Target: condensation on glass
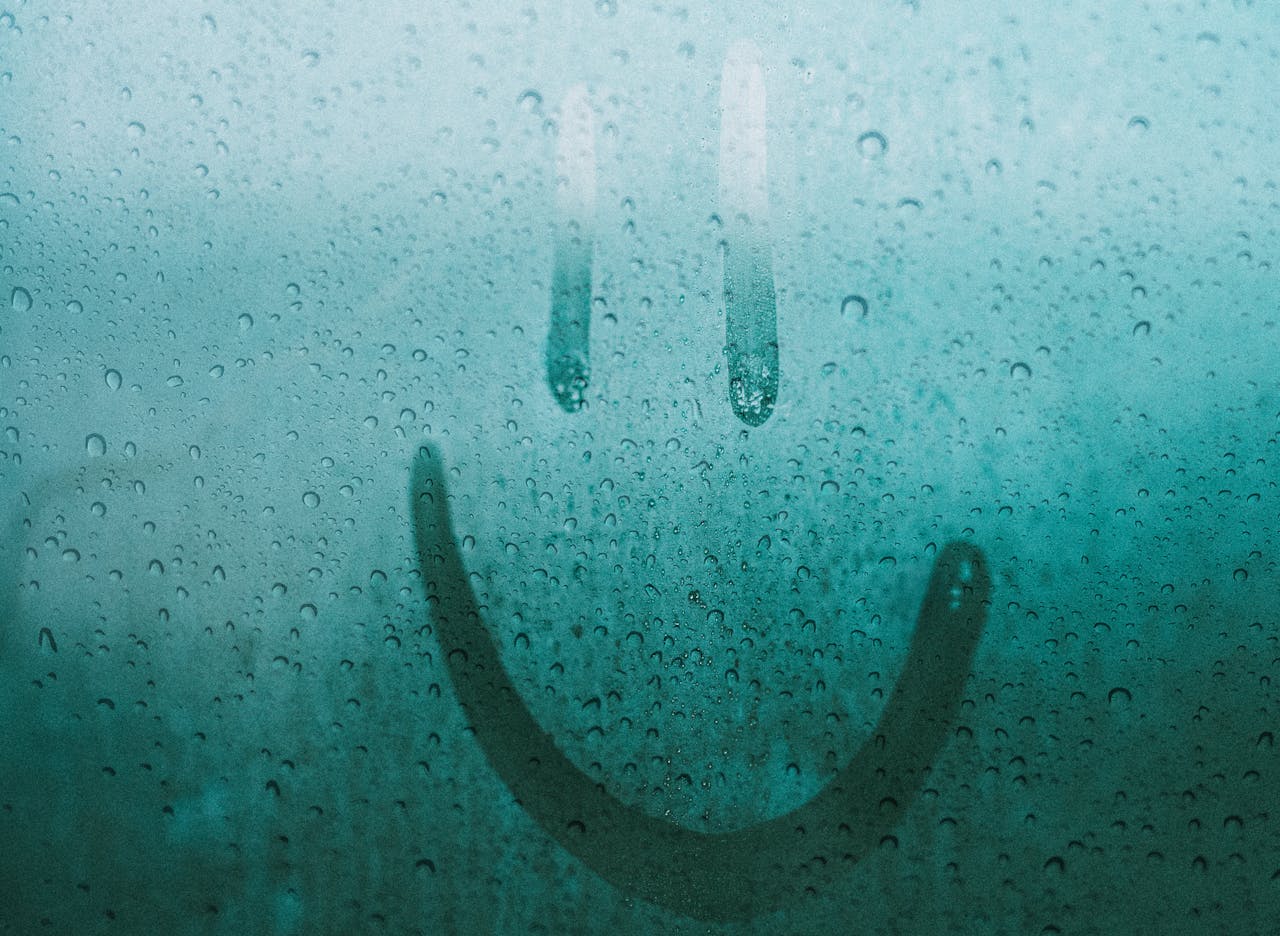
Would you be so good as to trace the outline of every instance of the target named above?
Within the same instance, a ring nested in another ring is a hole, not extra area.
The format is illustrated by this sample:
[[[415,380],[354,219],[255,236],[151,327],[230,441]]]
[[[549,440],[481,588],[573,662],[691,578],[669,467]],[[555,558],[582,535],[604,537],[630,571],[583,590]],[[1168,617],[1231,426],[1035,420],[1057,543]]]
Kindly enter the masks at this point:
[[[0,9],[0,557],[1,933],[1259,933],[1273,931],[1280,895],[1275,734],[1277,423],[1275,13],[1261,4],[984,6],[889,1],[841,11],[787,4],[655,6],[607,0],[568,5],[397,4],[323,11],[297,5]]]

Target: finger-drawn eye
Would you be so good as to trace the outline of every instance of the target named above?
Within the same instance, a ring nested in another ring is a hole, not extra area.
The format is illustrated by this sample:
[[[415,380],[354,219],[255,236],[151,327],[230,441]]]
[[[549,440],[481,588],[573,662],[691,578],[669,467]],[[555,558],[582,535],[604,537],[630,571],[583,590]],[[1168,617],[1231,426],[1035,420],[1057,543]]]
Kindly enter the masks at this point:
[[[724,64],[720,99],[721,133],[719,171],[719,215],[723,229],[723,293],[729,402],[735,415],[749,426],[759,427],[772,416],[781,382],[776,301],[769,222],[765,81],[760,52],[752,43],[740,42],[729,51]],[[568,91],[562,104],[556,158],[556,209],[550,315],[545,362],[547,382],[555,401],[567,413],[577,413],[585,407],[590,379],[590,344],[596,192],[595,123],[588,91],[581,84]]]
[[[546,346],[546,374],[551,393],[564,412],[575,413],[584,407],[590,379],[590,326],[596,173],[594,134],[594,117],[586,87],[579,85],[567,92],[562,107],[556,158],[556,209],[550,326]]]

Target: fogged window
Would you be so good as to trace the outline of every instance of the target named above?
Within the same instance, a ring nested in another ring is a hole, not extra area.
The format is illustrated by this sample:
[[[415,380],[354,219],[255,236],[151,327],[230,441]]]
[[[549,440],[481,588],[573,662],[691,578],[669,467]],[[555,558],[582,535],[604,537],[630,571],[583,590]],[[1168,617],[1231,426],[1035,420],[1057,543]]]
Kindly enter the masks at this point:
[[[651,3],[580,0],[558,3],[16,5],[0,11],[0,474],[6,504],[0,599],[0,933],[1263,933],[1280,909],[1276,698],[1280,393],[1275,364],[1280,20],[1268,4]]]

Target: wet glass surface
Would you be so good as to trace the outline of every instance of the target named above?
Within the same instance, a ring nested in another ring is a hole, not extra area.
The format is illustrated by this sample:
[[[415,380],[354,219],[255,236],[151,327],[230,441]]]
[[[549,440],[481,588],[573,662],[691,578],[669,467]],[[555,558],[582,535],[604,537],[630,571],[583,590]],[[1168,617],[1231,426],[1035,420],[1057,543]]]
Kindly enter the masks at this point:
[[[1277,536],[1280,385],[1275,368],[1280,19],[1267,5],[870,3],[839,11],[788,4],[677,5],[589,2],[543,5],[139,5],[118,9],[25,3],[0,11],[0,464],[6,523],[0,542],[0,933],[1267,933],[1280,912]]]

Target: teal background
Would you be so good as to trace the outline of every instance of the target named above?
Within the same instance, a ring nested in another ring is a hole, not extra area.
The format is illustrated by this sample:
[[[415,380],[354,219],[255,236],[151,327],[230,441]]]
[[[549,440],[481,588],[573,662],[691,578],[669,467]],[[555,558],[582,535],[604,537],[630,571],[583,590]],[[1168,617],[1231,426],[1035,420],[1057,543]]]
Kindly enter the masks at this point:
[[[1276,567],[1278,420],[1275,288],[1280,20],[1268,4],[936,3],[665,5],[605,0],[598,4],[16,5],[0,16],[0,477],[6,503],[0,629],[0,932],[109,933],[1268,933],[1280,910]],[[427,440],[448,460],[463,558],[514,682],[568,756],[622,800],[693,829],[726,830],[797,807],[864,741],[896,679],[936,546],[959,537],[982,545],[992,568],[993,602],[957,726],[928,787],[886,844],[831,889],[748,923],[714,927],[620,895],[547,838],[490,770],[457,706],[430,622],[409,514],[410,462]],[[720,65],[739,38],[762,49],[768,96],[770,206],[782,381],[773,417],[751,430],[728,407],[717,193]],[[547,391],[544,356],[554,247],[555,129],[560,98],[583,82],[596,108],[597,197],[588,405],[567,415]],[[888,147],[868,157],[857,139],[874,130]]]

